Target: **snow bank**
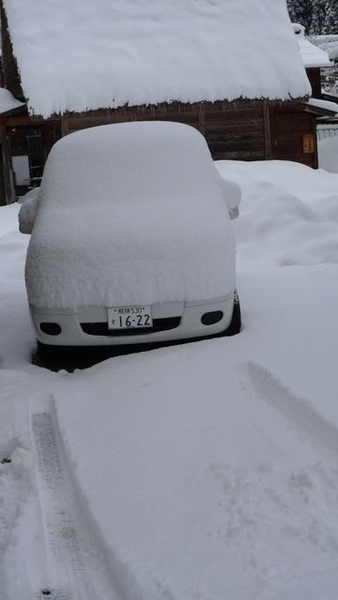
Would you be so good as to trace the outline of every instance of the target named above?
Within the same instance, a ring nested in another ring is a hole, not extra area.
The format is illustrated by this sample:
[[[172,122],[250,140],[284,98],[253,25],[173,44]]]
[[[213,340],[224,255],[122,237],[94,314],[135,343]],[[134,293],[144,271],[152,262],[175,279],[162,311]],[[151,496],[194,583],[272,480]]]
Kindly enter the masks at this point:
[[[222,194],[221,183],[205,141],[201,134],[191,127],[173,123],[141,123],[110,125],[78,132],[62,139],[54,147],[47,161],[39,197],[39,207],[27,255],[26,279],[29,302],[36,307],[59,308],[74,308],[78,306],[112,306],[157,303],[180,300],[197,301],[218,298],[231,293],[234,288],[234,266],[235,258],[234,239],[230,226],[227,205]],[[227,188],[228,195],[237,193],[239,187]]]
[[[338,559],[335,547],[337,532],[330,517],[337,520],[335,458],[330,449],[330,426],[325,424],[322,443],[316,437],[321,420],[295,392],[286,388],[268,371],[247,361],[248,354],[260,351],[244,334],[244,338],[195,346],[134,357],[130,376],[130,363],[116,360],[112,372],[101,366],[90,374],[74,376],[71,403],[64,397],[61,389],[57,396],[59,417],[70,460],[96,527],[102,533],[115,583],[127,598],[189,600],[195,597],[269,600],[273,597],[316,600],[325,589],[325,600],[333,600],[337,591],[336,570]],[[101,411],[92,399],[89,385],[100,391]],[[289,415],[286,410],[290,404],[296,408]],[[133,594],[127,595],[133,581]],[[74,436],[73,430],[84,432]],[[279,287],[277,278],[271,282]]]
[[[241,257],[251,258],[253,252],[258,260],[263,256],[265,260],[281,266],[294,265],[312,265],[338,262],[338,193],[335,187],[336,176],[320,170],[317,171],[303,165],[286,161],[265,161],[252,163],[219,161],[214,164],[224,176],[241,183],[243,201],[246,208],[240,219],[236,232],[238,243],[243,242]],[[266,247],[270,249],[266,256],[264,255]],[[255,240],[254,249],[251,242]],[[250,202],[246,201],[250,197]]]
[[[20,210],[19,215],[19,229],[21,233],[27,234],[31,234],[33,228],[39,205],[40,189],[38,186],[27,192],[24,196],[21,196],[20,201],[23,205]]]
[[[90,533],[90,544],[79,547],[97,599],[160,600],[225,599],[238,600],[336,600],[338,594],[337,465],[338,446],[337,371],[338,341],[337,297],[338,293],[338,175],[284,161],[249,163],[229,161],[216,163],[225,177],[238,182],[243,190],[240,217],[234,223],[238,245],[238,286],[243,310],[243,330],[238,336],[193,343],[135,355],[116,357],[84,371],[54,373],[30,364],[30,351],[34,351],[34,335],[29,321],[23,281],[23,267],[27,238],[17,233],[17,206],[0,208],[0,358],[0,456],[10,456],[13,462],[0,465],[0,546],[3,553],[0,576],[0,596],[6,600],[39,597],[55,565],[46,563],[49,541],[44,538],[28,426],[28,403],[53,396],[61,450],[68,450],[61,465],[69,475],[84,533]],[[73,529],[64,537],[72,540]]]
[[[29,240],[19,233],[17,226],[18,204],[1,207],[0,248],[1,256],[11,256],[10,260],[3,260],[1,266],[1,305],[4,311],[10,311],[11,318],[7,318],[5,313],[0,320],[0,368],[7,369],[7,360],[11,361],[14,357],[19,364],[21,360],[24,364],[29,359],[32,340],[27,303],[21,296],[23,291],[25,296],[24,273],[24,262]],[[17,327],[13,328],[13,320]]]
[[[282,100],[310,95],[311,91],[288,16],[284,0],[211,0],[164,0],[135,2],[135,0],[98,0],[94,3],[89,0],[69,0],[63,10],[52,0],[37,0],[32,4],[22,0],[4,0],[15,54],[18,60],[24,93],[27,97],[30,112],[47,117],[54,113],[178,101],[186,102],[269,98]]]

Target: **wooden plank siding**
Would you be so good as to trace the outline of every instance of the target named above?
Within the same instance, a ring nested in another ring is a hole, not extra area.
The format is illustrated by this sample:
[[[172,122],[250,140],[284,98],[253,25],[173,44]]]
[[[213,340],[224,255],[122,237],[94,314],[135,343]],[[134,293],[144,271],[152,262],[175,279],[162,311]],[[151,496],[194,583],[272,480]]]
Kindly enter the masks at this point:
[[[6,128],[0,125],[0,163],[1,167],[0,180],[0,204],[7,204],[6,199],[10,199],[12,194],[10,176],[10,170],[8,167],[11,161],[10,148],[9,143],[9,139],[6,133]]]
[[[286,159],[304,164],[313,168],[318,168],[317,157],[316,120],[314,116],[309,113],[303,112],[295,109],[291,112],[287,112],[281,107],[277,112],[273,111],[271,115],[271,158],[282,160]],[[305,136],[312,136],[313,142],[313,152],[304,152],[304,140]]]
[[[70,113],[62,116],[56,115],[49,119],[31,117],[23,113],[0,118],[0,124],[5,128],[10,148],[10,157],[17,154],[17,144],[22,143],[23,136],[41,132],[46,158],[52,146],[60,137],[81,129],[111,123],[146,120],[162,120],[186,123],[198,129],[205,136],[214,159],[251,160],[279,159],[296,161],[312,167],[317,167],[315,131],[316,118],[313,114],[304,112],[304,106],[299,102],[237,101],[227,102],[184,104],[177,103],[92,111],[81,113]],[[314,150],[310,153],[304,153],[303,137],[314,135]],[[3,171],[10,168],[7,157],[4,162]],[[0,199],[0,203],[9,202],[6,189],[5,198]]]
[[[287,103],[256,102],[226,102],[191,104],[192,105],[175,104],[102,111],[91,111],[87,113],[71,114],[62,117],[62,135],[84,128],[99,125],[137,120],[162,120],[186,123],[198,129],[205,136],[214,159],[261,160],[274,158],[294,160],[315,167],[314,155],[305,155],[302,150],[302,135],[314,133],[315,119],[312,115],[304,113],[301,103],[285,102]]]
[[[148,108],[110,111],[101,111],[78,115],[69,115],[62,118],[62,128],[63,134],[68,133],[87,127],[104,124],[140,120],[159,120],[181,122],[192,126],[199,130],[206,137],[212,156],[216,159],[231,158],[246,160],[264,159],[266,157],[263,112],[262,107],[249,107],[240,109],[236,108],[225,110],[220,102],[218,106],[207,104],[167,107],[161,112],[161,106]]]

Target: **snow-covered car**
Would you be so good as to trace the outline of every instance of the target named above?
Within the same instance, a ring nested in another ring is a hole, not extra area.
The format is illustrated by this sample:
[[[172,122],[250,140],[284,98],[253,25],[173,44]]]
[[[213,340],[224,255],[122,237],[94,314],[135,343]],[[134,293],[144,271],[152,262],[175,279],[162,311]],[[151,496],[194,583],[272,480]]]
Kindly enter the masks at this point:
[[[235,283],[235,243],[230,216],[237,214],[241,189],[234,183],[222,179],[215,167],[204,137],[194,128],[182,124],[163,122],[135,122],[95,127],[73,133],[59,140],[52,148],[45,167],[40,189],[23,202],[19,215],[20,232],[31,234],[26,261],[25,276],[29,307],[40,351],[52,347],[125,345],[164,342],[218,335],[231,335],[239,332],[241,324],[240,310]]]

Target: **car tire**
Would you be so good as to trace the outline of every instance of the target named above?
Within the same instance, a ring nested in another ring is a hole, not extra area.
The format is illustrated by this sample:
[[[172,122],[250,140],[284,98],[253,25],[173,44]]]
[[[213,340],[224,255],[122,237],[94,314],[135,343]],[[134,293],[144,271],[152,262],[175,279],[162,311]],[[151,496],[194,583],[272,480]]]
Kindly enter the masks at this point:
[[[238,334],[241,330],[241,310],[239,296],[236,290],[234,297],[234,302],[232,318],[229,326],[224,331],[219,334],[219,336],[233,336]]]
[[[61,358],[66,358],[68,353],[70,352],[70,348],[64,346],[60,346],[45,344],[37,340],[37,356],[40,361],[45,361],[58,360]]]
[[[55,371],[62,369],[72,372],[75,369],[83,369],[94,365],[115,355],[115,351],[114,347],[106,346],[58,346],[45,344],[37,340],[37,351],[33,356],[33,365],[42,366]]]

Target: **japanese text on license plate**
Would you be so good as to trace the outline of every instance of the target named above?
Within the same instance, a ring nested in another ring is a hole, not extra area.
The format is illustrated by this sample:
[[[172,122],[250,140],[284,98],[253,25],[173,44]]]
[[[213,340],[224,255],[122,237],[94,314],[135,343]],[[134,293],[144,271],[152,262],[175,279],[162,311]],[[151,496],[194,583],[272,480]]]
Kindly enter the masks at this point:
[[[111,329],[143,328],[152,327],[153,323],[152,324],[151,306],[136,305],[138,306],[124,306],[108,308],[108,328]]]

